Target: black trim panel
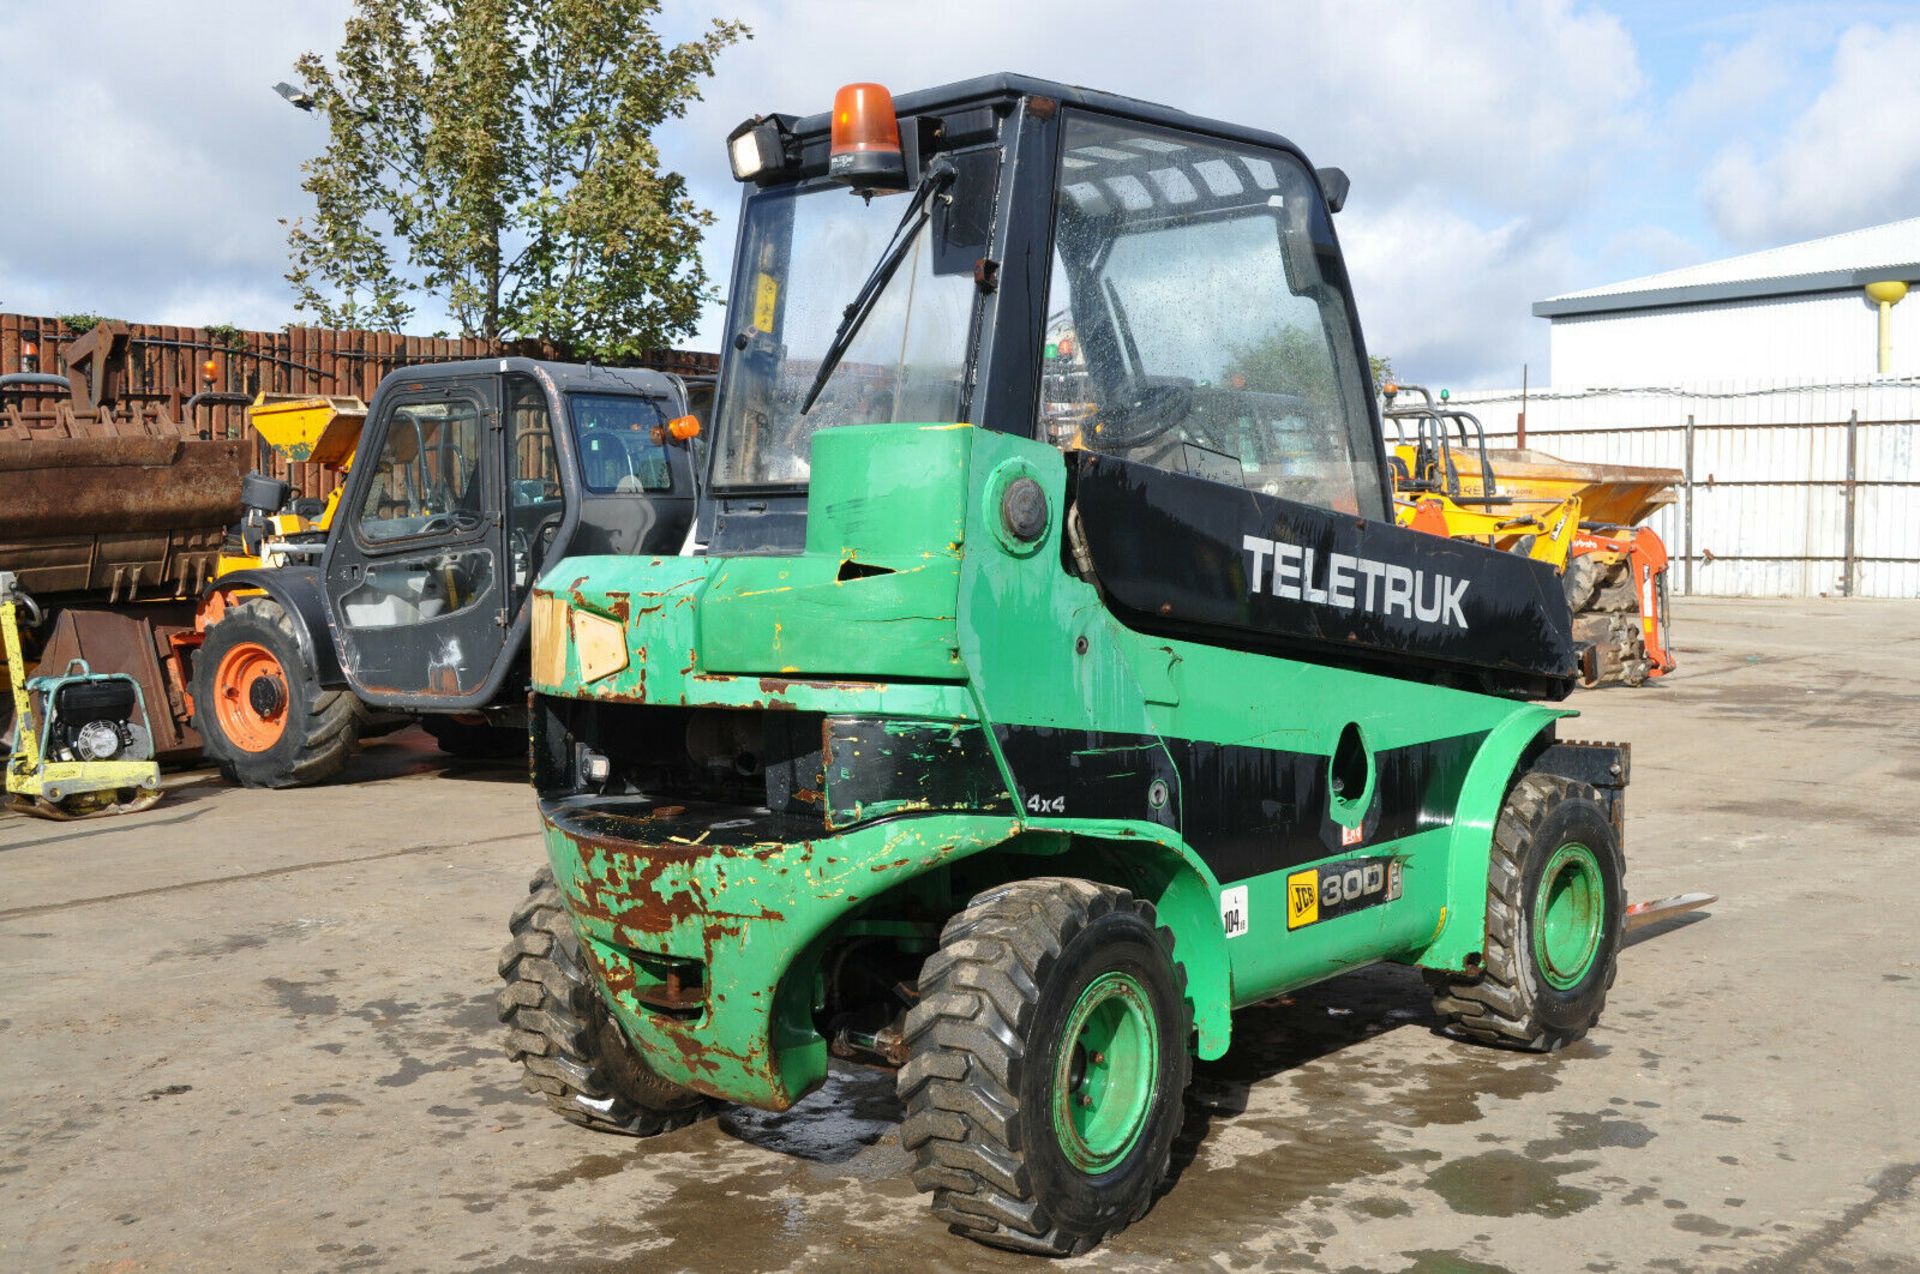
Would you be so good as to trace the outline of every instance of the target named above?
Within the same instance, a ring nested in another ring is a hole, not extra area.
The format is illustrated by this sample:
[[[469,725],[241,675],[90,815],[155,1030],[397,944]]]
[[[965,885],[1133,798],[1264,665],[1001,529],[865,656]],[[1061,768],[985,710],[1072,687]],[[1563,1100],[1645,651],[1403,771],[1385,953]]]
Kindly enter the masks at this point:
[[[1552,567],[1528,558],[1091,452],[1069,452],[1069,491],[1100,588],[1117,617],[1134,629],[1255,651],[1298,652],[1305,657],[1418,680],[1452,679],[1472,689],[1518,697],[1565,698],[1578,672],[1568,606]]]
[[[993,730],[1016,784],[1016,798],[1029,816],[1077,819],[1127,819],[1156,822],[1180,832],[1222,883],[1228,883],[1312,862],[1354,847],[1375,845],[1451,825],[1466,775],[1487,734],[1477,732],[1374,753],[1373,793],[1355,841],[1332,817],[1327,755],[1123,733],[996,725]],[[1165,804],[1154,807],[1155,780],[1166,782]]]

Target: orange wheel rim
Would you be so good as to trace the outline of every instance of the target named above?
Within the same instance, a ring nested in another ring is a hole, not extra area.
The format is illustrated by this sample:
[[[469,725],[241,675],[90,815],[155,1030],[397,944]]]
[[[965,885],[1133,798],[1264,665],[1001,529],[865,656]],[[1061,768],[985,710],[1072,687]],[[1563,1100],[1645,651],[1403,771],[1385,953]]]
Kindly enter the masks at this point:
[[[215,675],[215,713],[224,734],[237,746],[249,752],[263,752],[274,746],[284,734],[289,699],[286,674],[275,654],[263,646],[251,642],[237,645],[224,656]]]

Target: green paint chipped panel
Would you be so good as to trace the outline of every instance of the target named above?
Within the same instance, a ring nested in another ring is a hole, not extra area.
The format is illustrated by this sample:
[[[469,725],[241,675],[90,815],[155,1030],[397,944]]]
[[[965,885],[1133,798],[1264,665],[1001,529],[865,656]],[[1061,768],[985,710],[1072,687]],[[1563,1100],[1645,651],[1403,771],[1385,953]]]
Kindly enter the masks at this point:
[[[817,840],[716,845],[673,835],[674,819],[659,819],[656,838],[612,841],[580,833],[568,817],[550,818],[546,834],[549,859],[600,981],[603,996],[630,1039],[660,1075],[704,1093],[773,1110],[785,1109],[825,1078],[827,1048],[809,1020],[811,972],[805,956],[812,941],[864,899],[881,892],[874,867],[910,877],[1013,837],[1019,825],[1007,817],[946,815],[938,819],[896,820]],[[663,1011],[643,966],[662,957],[699,962],[703,992],[689,1010]]]

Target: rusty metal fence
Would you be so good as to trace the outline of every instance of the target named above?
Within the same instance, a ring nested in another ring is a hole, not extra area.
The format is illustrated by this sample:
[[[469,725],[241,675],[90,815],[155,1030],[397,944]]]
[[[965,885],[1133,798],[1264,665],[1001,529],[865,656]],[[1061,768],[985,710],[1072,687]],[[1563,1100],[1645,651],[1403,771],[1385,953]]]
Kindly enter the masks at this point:
[[[515,353],[552,356],[536,348],[477,340],[291,326],[275,332],[149,324],[104,322],[78,332],[55,317],[0,313],[0,373],[37,372],[69,377],[74,394],[18,385],[0,397],[0,443],[46,437],[153,435],[207,440],[238,439],[256,448],[244,408],[259,393],[356,396],[369,402],[380,379],[397,367]],[[261,465],[309,496],[325,494],[334,478],[320,466],[261,458]],[[665,349],[634,360],[634,364],[687,375],[713,375],[717,356]]]
[[[1910,512],[1920,489],[1920,385],[1884,381],[1849,386],[1757,385],[1533,396],[1525,405],[1524,445],[1568,460],[1670,467],[1684,474],[1676,501],[1650,519],[1675,560],[1673,586],[1680,592],[1709,595],[1920,597],[1920,520]],[[1455,401],[1482,417],[1496,446],[1520,443],[1520,395],[1479,391],[1455,396]]]

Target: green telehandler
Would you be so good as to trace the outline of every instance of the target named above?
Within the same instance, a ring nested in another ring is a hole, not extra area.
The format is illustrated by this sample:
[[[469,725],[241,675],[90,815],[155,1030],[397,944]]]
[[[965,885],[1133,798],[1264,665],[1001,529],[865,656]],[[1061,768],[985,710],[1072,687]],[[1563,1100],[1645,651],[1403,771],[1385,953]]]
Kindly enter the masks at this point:
[[[698,535],[703,552],[675,557],[572,556],[547,569],[532,602],[532,769],[550,861],[511,918],[499,1008],[528,1087],[577,1124],[645,1136],[688,1122],[717,1100],[783,1110],[823,1082],[832,1056],[896,1067],[915,1181],[954,1232],[995,1246],[1046,1254],[1081,1253],[1145,1214],[1166,1174],[1193,1062],[1227,1052],[1235,1009],[1379,961],[1423,969],[1448,1030],[1477,1042],[1548,1051],[1582,1037],[1602,1013],[1627,912],[1621,855],[1628,748],[1556,738],[1581,662],[1560,583],[1546,563],[1396,527],[1367,359],[1333,221],[1348,182],[1272,134],[1104,93],[1003,74],[893,98],[876,84],[843,87],[830,114],[754,116],[727,141],[744,195]]]

